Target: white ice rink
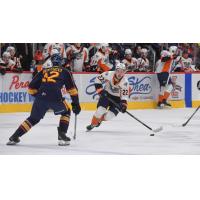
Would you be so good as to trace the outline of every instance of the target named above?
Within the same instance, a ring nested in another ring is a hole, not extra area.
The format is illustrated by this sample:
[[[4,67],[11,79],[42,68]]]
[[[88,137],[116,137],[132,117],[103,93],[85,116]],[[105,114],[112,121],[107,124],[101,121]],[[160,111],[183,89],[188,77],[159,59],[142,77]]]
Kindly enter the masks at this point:
[[[29,115],[29,113],[0,114],[0,154],[65,154],[99,154],[104,155],[108,154],[113,155],[117,154],[117,155],[158,154],[200,154],[200,112],[198,112],[186,127],[179,126],[184,122],[185,122],[195,109],[183,108],[185,109],[157,110],[159,109],[137,110],[129,111],[152,128],[156,128],[162,125],[164,130],[158,133],[156,133],[154,137],[148,135],[152,132],[126,114],[119,114],[118,117],[109,122],[105,122],[98,128],[93,129],[91,132],[85,132],[85,128],[89,123],[94,112],[92,111],[84,111],[78,116],[77,135],[77,139],[71,141],[71,146],[57,146],[57,125],[59,121],[59,117],[53,115],[53,113],[47,113],[44,119],[40,121],[40,123],[34,127],[25,135],[21,138],[21,142],[16,146],[9,146],[5,145],[9,138],[18,127]],[[68,134],[72,138],[73,134],[74,120],[74,116],[72,116]]]

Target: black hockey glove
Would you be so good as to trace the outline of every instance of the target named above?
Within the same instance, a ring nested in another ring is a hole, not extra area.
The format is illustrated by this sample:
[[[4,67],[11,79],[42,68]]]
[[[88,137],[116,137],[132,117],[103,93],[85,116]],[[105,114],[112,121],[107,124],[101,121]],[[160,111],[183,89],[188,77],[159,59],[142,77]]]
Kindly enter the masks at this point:
[[[5,75],[6,71],[4,68],[0,68],[0,74]]]
[[[125,113],[127,109],[127,102],[124,100],[122,100],[120,104],[120,111],[123,113]]]
[[[71,103],[72,107],[72,110],[74,114],[78,115],[80,113],[81,109],[80,105],[75,103]]]
[[[102,96],[106,97],[108,94],[108,92],[107,91],[103,89],[102,84],[95,84],[95,86],[97,93],[101,96]]]

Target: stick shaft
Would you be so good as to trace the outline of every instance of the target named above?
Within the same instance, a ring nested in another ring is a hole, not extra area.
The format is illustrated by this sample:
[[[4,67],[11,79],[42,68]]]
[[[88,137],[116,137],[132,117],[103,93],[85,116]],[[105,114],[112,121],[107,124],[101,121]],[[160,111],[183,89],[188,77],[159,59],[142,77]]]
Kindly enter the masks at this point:
[[[126,113],[137,121],[150,130],[153,131],[153,129],[140,120],[130,113],[131,112],[126,111]],[[119,106],[115,101],[108,97],[107,97],[110,102],[111,102],[120,110]]]
[[[199,105],[196,110],[194,112],[189,118],[183,125],[184,126],[186,126],[188,123],[199,109],[200,107]]]
[[[75,115],[74,129],[74,137],[73,135],[74,141],[76,139],[76,135],[77,121],[77,115]]]

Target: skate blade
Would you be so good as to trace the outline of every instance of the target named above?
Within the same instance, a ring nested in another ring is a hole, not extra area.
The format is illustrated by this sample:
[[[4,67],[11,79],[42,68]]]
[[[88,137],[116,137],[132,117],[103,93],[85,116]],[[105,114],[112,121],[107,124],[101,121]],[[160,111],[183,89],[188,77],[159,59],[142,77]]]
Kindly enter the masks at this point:
[[[161,106],[157,106],[157,109],[164,109],[164,105],[159,105]]]
[[[9,141],[5,144],[8,145],[16,145],[17,143],[13,141]]]
[[[66,146],[70,145],[70,141],[67,141],[59,140],[58,143],[59,146]]]

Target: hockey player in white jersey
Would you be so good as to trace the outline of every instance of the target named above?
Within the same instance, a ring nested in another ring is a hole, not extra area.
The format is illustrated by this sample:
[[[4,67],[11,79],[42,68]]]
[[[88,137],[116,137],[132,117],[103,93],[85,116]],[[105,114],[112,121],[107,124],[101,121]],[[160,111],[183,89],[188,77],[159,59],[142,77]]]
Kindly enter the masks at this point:
[[[96,71],[100,73],[111,70],[113,66],[112,65],[109,61],[109,55],[112,51],[109,47],[107,43],[100,43],[99,48],[99,49],[91,59],[90,65],[91,67],[91,71]]]
[[[43,55],[44,61],[43,68],[49,68],[50,65],[52,65],[50,57],[53,55],[56,50],[59,52],[62,58],[62,64],[66,61],[64,61],[66,58],[66,52],[64,43],[47,43],[44,47],[43,51]]]
[[[67,64],[67,68],[74,72],[80,72],[87,71],[89,67],[89,56],[88,49],[85,47],[80,43],[74,43],[73,45],[69,46],[66,50]]]
[[[176,60],[176,56],[175,58],[174,55],[172,51],[170,52],[166,50],[163,50],[161,53],[161,57],[159,61],[158,59],[156,70],[157,77],[160,85],[160,90],[159,94],[157,107],[159,108],[170,107],[171,107],[171,103],[170,105],[167,101],[173,89],[173,84],[171,79],[170,76],[171,70],[172,72],[175,65],[174,64],[174,57]]]
[[[123,63],[117,62],[115,71],[112,71],[104,72],[95,78],[95,87],[97,92],[100,96],[97,106],[97,109],[91,121],[91,124],[86,127],[88,131],[92,130],[94,127],[98,127],[101,123],[103,121],[108,121],[112,119],[113,117],[117,116],[119,112],[123,112],[122,113],[126,112],[127,106],[127,102],[129,95],[129,84],[127,79],[125,76],[126,71],[126,67]],[[110,99],[115,102],[118,106],[117,108],[115,104],[108,99]],[[105,87],[103,89],[103,87],[104,82],[105,83]]]
[[[137,70],[137,59],[133,57],[132,58],[132,53],[131,49],[126,49],[125,51],[125,55],[123,60],[122,61],[125,65],[127,68],[127,70],[128,72],[132,72]]]

